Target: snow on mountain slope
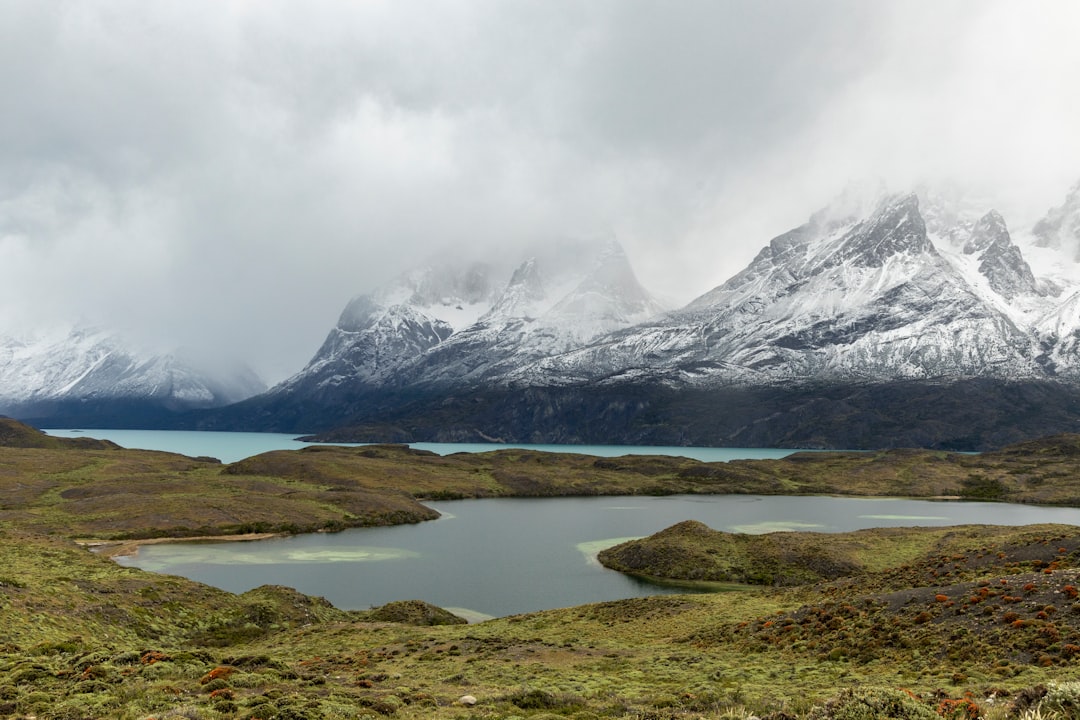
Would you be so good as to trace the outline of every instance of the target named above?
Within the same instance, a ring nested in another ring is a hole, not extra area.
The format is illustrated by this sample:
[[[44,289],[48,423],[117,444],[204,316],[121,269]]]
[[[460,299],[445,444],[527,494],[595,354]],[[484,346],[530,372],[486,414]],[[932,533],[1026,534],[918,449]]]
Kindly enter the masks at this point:
[[[665,309],[639,282],[622,247],[612,239],[596,249],[594,262],[546,269],[533,257],[519,266],[491,311],[476,322],[410,363],[398,379],[399,384],[427,384],[476,382],[496,377],[519,368],[531,361],[575,349],[594,339],[661,314]]]
[[[992,210],[976,222],[963,249],[963,253],[977,260],[979,273],[987,278],[991,288],[1000,295],[1009,300],[1021,295],[1039,294],[1034,275],[1019,249],[1012,241],[1004,220],[1000,214]]]
[[[675,385],[766,384],[796,380],[902,379],[985,376],[1016,377],[1042,373],[1035,359],[1040,352],[1033,336],[982,296],[930,240],[915,194],[885,198],[869,216],[859,217],[829,209],[815,214],[808,223],[772,240],[748,267],[720,286],[661,320],[614,334],[580,350],[542,360],[513,374],[514,384],[541,377],[544,383],[654,381]],[[983,283],[992,290],[999,269],[985,255],[1006,241],[994,217],[988,215],[974,236],[973,251],[992,272]],[[1005,245],[1005,258],[1014,259]],[[1021,269],[1015,276],[1027,279]]]
[[[561,329],[569,345],[580,345],[604,334],[645,321],[663,312],[666,308],[649,293],[639,282],[623,249],[617,242],[611,241],[603,248],[592,269],[571,292],[563,296],[555,306],[540,318],[541,324],[548,327]]]
[[[150,354],[134,352],[116,335],[99,329],[76,328],[49,333],[41,333],[28,337],[0,337],[0,412],[36,403],[75,400],[130,400],[153,401],[171,409],[214,407],[238,401],[262,391],[265,387],[250,370],[242,369],[221,373],[202,371],[176,354]]]
[[[490,268],[481,262],[462,267],[430,265],[405,274],[389,285],[370,294],[359,296],[350,301],[321,347],[304,370],[284,382],[276,391],[314,383],[325,390],[358,380],[376,384],[394,375],[402,365],[447,339],[457,329],[469,326],[491,308],[494,291]]]
[[[352,300],[318,352],[305,369],[273,391],[326,393],[343,386],[385,387],[453,380],[475,380],[495,372],[500,368],[575,348],[600,335],[639,322],[664,310],[640,285],[621,247],[615,242],[576,244],[574,256],[569,258],[548,254],[528,258],[506,278],[487,265],[432,265],[404,276],[391,286]]]

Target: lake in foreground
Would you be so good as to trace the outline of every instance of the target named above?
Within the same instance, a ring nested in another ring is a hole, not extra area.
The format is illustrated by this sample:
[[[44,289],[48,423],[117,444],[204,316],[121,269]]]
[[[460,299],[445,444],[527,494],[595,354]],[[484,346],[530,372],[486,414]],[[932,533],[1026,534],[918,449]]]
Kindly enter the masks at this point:
[[[687,590],[643,582],[603,568],[594,558],[600,549],[630,538],[646,536],[683,520],[696,519],[718,530],[745,532],[792,530],[839,532],[868,527],[980,523],[1014,525],[1050,522],[1080,524],[1080,509],[999,504],[821,497],[763,497],[736,496],[625,497],[473,500],[431,503],[444,517],[417,525],[349,530],[338,534],[318,534],[243,543],[181,543],[144,546],[137,556],[120,562],[154,571],[178,574],[238,593],[265,584],[288,585],[308,594],[321,595],[343,609],[363,609],[395,600],[422,599],[476,618]],[[227,463],[275,449],[298,449],[306,446],[289,434],[84,429],[45,431],[55,436],[107,438],[123,446],[216,457]],[[681,448],[606,446],[444,444],[412,444],[442,454],[516,447],[611,456],[630,454],[681,455],[709,461],[783,457],[794,451],[783,449]]]
[[[472,619],[686,590],[647,583],[601,567],[594,558],[598,550],[626,539],[648,535],[683,520],[696,519],[718,530],[750,533],[789,530],[836,532],[883,526],[937,526],[973,523],[1015,525],[1038,523],[1080,523],[1080,509],[991,503],[823,497],[702,496],[467,500],[430,503],[444,517],[418,525],[360,529],[244,543],[183,543],[143,546],[137,557],[123,559],[124,564],[184,576],[238,593],[263,584],[288,585],[310,595],[322,595],[342,609],[364,609],[394,600],[421,599],[457,611]]]

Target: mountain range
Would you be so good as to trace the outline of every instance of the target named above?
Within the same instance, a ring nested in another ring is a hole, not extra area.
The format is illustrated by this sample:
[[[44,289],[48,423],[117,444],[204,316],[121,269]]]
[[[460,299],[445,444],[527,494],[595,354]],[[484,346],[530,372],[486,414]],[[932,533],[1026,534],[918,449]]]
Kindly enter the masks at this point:
[[[170,416],[170,423],[189,427],[324,433],[325,440],[455,440],[632,444],[759,445],[850,448],[910,446],[979,449],[1080,425],[1080,184],[1033,226],[1015,231],[997,210],[971,198],[920,188],[904,194],[851,191],[811,216],[805,223],[769,241],[745,269],[681,308],[668,308],[643,289],[617,241],[580,242],[569,251],[540,250],[508,268],[486,263],[430,263],[350,302],[305,369],[265,392],[225,408]]]
[[[34,422],[42,426],[140,427],[167,422],[179,412],[217,407],[233,403],[265,390],[265,384],[247,367],[210,371],[179,353],[158,353],[139,351],[118,334],[99,328],[76,326],[49,333],[44,332],[0,337],[0,413]]]

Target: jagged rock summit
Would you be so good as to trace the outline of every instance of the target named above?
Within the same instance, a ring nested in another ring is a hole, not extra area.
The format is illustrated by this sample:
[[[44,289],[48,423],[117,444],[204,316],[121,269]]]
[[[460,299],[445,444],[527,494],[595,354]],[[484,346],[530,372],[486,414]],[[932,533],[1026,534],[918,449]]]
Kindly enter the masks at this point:
[[[978,262],[978,272],[986,278],[991,288],[1005,299],[1012,300],[1017,296],[1039,294],[1035,277],[1017,245],[1013,244],[1003,216],[992,210],[975,223],[963,248],[964,255],[973,256]]]
[[[846,216],[824,209],[801,226],[770,241],[748,267],[718,287],[663,318],[602,339],[582,349],[543,360],[515,375],[519,382],[565,384],[568,377],[577,382],[639,382],[646,377],[673,387],[882,380],[981,377],[1026,377],[1042,375],[1038,337],[1018,325],[1014,316],[1000,307],[1015,295],[1036,293],[1030,271],[997,214],[990,212],[972,226],[967,242],[978,265],[973,274],[935,246],[927,231],[916,194],[885,197],[867,217]]]

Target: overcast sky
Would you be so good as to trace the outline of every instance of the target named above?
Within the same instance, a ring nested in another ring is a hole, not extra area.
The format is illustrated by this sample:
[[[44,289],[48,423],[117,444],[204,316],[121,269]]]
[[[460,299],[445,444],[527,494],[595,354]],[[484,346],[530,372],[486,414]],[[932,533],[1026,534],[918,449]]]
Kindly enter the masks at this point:
[[[121,328],[149,343],[184,345],[246,360],[271,383],[299,369],[313,354],[347,300],[442,248],[477,255],[546,238],[612,233],[623,243],[646,286],[683,303],[739,271],[769,238],[798,224],[852,180],[877,176],[896,188],[951,179],[993,195],[1013,229],[1058,204],[1080,176],[1080,2],[1061,1],[835,0],[386,0],[160,0],[5,0],[0,15],[0,330],[80,320]]]

